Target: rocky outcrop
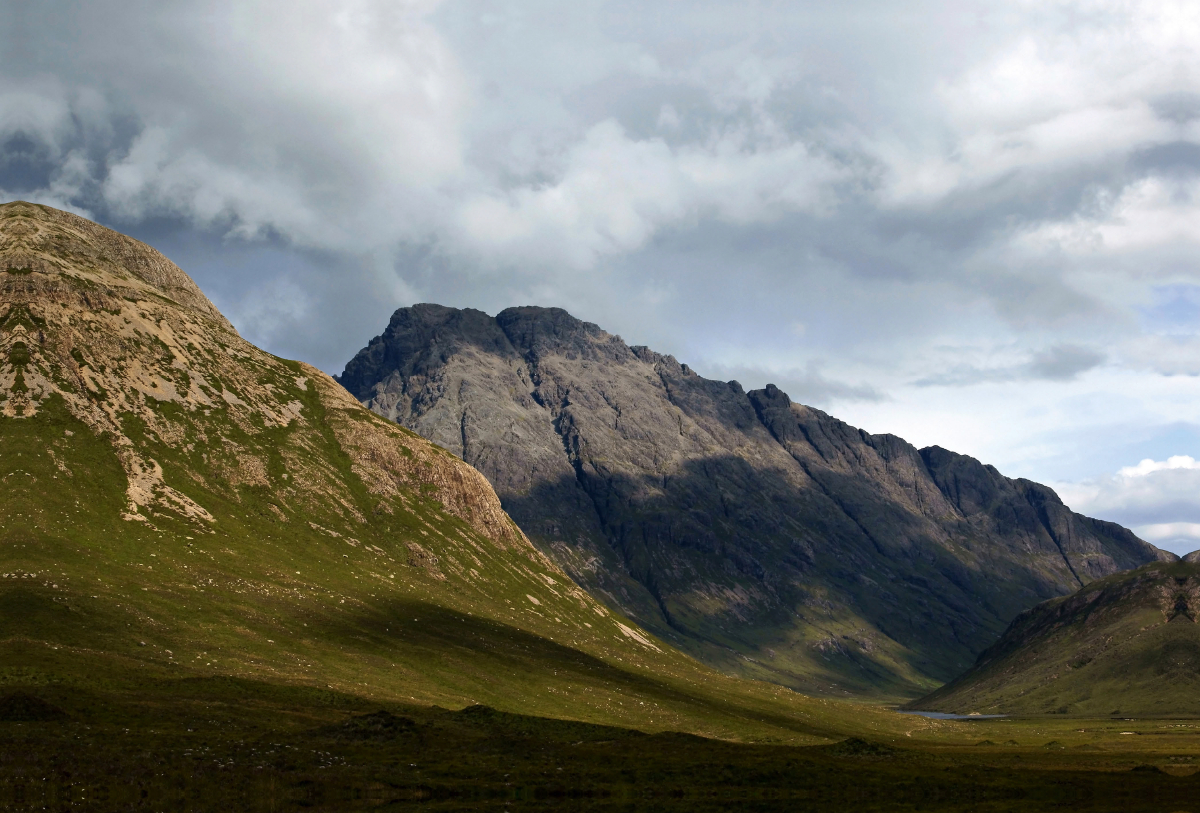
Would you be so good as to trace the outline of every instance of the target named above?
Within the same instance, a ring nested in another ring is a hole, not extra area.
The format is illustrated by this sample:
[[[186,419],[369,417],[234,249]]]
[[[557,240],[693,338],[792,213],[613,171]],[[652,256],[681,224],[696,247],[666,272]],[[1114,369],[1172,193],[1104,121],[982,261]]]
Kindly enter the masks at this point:
[[[68,279],[75,284],[81,283],[97,296],[116,295],[120,297],[149,293],[172,302],[219,325],[224,331],[235,332],[233,327],[183,271],[152,247],[68,212],[18,201],[0,206],[0,267],[6,270],[36,272],[44,276],[30,281],[42,287],[62,288]],[[6,287],[16,287],[11,279]]]
[[[396,311],[388,327],[348,364],[339,382],[371,409],[431,439],[481,470],[524,532],[580,584],[670,641],[718,667],[812,691],[913,693],[957,675],[1022,610],[1094,579],[1167,556],[1121,527],[1075,515],[1043,485],[1004,478],[992,467],[936,447],[919,450],[895,436],[867,434],[813,408],[795,404],[775,386],[747,393],[738,383],[707,380],[673,358],[625,342],[558,309],[512,308],[492,318],[479,311],[420,305]]]

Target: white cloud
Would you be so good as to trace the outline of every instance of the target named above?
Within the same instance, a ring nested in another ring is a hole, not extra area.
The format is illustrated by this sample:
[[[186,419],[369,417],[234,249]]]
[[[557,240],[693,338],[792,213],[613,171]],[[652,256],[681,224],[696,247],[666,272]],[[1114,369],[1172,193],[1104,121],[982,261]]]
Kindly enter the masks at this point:
[[[461,117],[469,96],[455,59],[427,18],[438,4],[427,0],[256,1],[211,0],[205,3],[96,3],[45,9],[23,18],[31,30],[16,33],[33,39],[34,64],[0,90],[0,133],[32,139],[54,161],[71,145],[99,155],[90,169],[100,194],[93,203],[128,224],[159,215],[182,216],[202,227],[225,228],[244,239],[279,233],[298,245],[340,250],[373,249],[430,229],[426,220],[415,233],[411,225],[427,211],[437,185],[462,173]],[[122,140],[113,135],[122,126],[133,133]]]
[[[1148,177],[1131,183],[1114,196],[1103,192],[1092,198],[1090,210],[1072,213],[1069,219],[1044,222],[1018,236],[1016,244],[1036,253],[1060,251],[1081,259],[1106,260],[1185,243],[1196,245],[1199,241],[1194,226],[1200,216],[1200,201],[1195,198],[1194,183],[1188,178]],[[1177,268],[1155,264],[1126,270],[1137,277],[1179,273]]]
[[[1166,461],[1157,461],[1147,458],[1142,460],[1134,466],[1124,467],[1117,472],[1118,476],[1124,478],[1145,477],[1155,472],[1170,470],[1186,469],[1190,470],[1200,468],[1200,463],[1190,456],[1184,455],[1171,456]]]
[[[166,213],[246,239],[280,233],[297,245],[342,251],[424,242],[492,270],[518,267],[570,287],[572,274],[641,250],[665,231],[698,226],[711,219],[741,226],[778,223],[797,212],[859,216],[858,203],[896,210],[949,205],[966,193],[1006,208],[989,187],[1016,173],[1038,179],[1181,138],[1180,124],[1157,114],[1154,99],[1178,89],[1180,70],[1196,60],[1183,33],[1195,27],[1194,15],[1160,3],[1062,3],[999,13],[982,3],[975,11],[932,5],[906,12],[882,3],[871,22],[805,9],[748,19],[701,2],[675,7],[670,21],[616,1],[591,0],[568,9],[536,0],[500,7],[482,0],[299,2],[209,0],[203,3],[101,3],[45,9],[21,32],[35,61],[0,91],[4,131],[30,134],[58,161],[76,140],[91,146],[87,173],[58,184],[54,199],[77,202],[94,185],[100,207],[130,223]],[[1033,256],[1097,241],[1138,250],[1182,234],[1190,217],[1161,178],[1114,190],[1113,218],[1038,218],[1015,234]],[[969,40],[938,50],[936,32],[966,32]],[[940,262],[910,265],[908,274],[939,273]],[[649,103],[636,115],[627,100],[640,93]],[[990,29],[964,21],[974,13],[987,15]],[[121,140],[121,117],[137,131]],[[628,92],[604,95],[605,82]],[[768,30],[778,46],[760,41]]]
[[[1200,376],[1200,335],[1164,335],[1150,334],[1133,338],[1123,346],[1121,351],[1124,362],[1135,369],[1147,370],[1160,375],[1177,375]]]
[[[1179,11],[1186,5],[1154,2],[1066,2],[1043,5],[1018,25],[1011,39],[983,49],[978,60],[961,71],[936,79],[934,90],[947,133],[939,148],[925,141],[901,140],[884,132],[877,148],[892,173],[883,199],[891,205],[930,203],[956,191],[974,190],[978,193],[1013,174],[1046,173],[1119,157],[1145,144],[1169,142],[1181,137],[1178,125],[1155,114],[1153,100],[1181,89],[1182,78],[1196,64],[1196,53],[1185,32],[1196,27],[1196,11]]]
[[[1077,484],[1058,484],[1059,493],[1073,509],[1090,515],[1124,524],[1144,539],[1179,553],[1186,553],[1200,548],[1200,462],[1188,455],[1173,455],[1163,460],[1143,459],[1136,464],[1122,467],[1112,475]]]
[[[1137,529],[1138,535],[1146,540],[1157,544],[1177,542],[1200,542],[1200,523],[1163,523],[1140,526]],[[1199,549],[1194,547],[1184,552]]]
[[[818,211],[828,206],[829,187],[843,172],[798,142],[756,147],[742,133],[733,134],[707,144],[672,147],[660,138],[633,140],[616,121],[607,120],[591,128],[582,141],[565,156],[565,168],[554,182],[477,196],[463,203],[460,238],[483,254],[518,260],[565,263],[576,268],[589,269],[605,256],[636,251],[662,229],[707,217],[736,224],[774,221],[790,211]]]

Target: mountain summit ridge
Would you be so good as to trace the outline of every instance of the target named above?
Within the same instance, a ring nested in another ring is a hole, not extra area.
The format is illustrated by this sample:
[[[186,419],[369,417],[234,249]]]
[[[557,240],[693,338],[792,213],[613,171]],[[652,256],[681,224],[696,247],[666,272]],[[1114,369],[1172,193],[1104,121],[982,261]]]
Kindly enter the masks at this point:
[[[396,310],[387,327],[350,361],[338,381],[370,409],[429,438],[483,471],[525,533],[580,584],[673,643],[719,668],[812,691],[913,694],[956,676],[1024,609],[1093,580],[1150,561],[1172,558],[1119,526],[1073,514],[1048,487],[1003,477],[995,468],[935,446],[920,450],[893,435],[871,435],[813,408],[793,403],[777,386],[746,392],[739,383],[706,380],[673,357],[632,345],[558,308],[517,307],[496,314],[424,304]]]

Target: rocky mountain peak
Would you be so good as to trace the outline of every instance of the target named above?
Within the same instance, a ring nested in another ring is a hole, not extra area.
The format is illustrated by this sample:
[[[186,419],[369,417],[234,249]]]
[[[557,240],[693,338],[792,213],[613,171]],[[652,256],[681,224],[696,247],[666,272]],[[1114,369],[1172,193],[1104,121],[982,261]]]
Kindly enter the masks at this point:
[[[757,399],[765,403],[769,403],[773,406],[785,407],[790,407],[792,402],[789,396],[781,390],[774,384],[769,383],[760,393]]]
[[[463,344],[476,345],[495,351],[503,347],[502,336],[496,333],[494,320],[483,312],[471,309],[455,309],[433,304],[420,304],[396,311],[385,334],[390,337],[408,337],[432,345],[437,345],[449,351]]]
[[[609,334],[594,324],[580,320],[560,308],[526,306],[506,309],[497,314],[495,321],[516,350],[526,357],[535,358],[546,355],[559,354],[566,358],[616,362],[624,361],[632,357],[631,351],[619,337]]]
[[[775,385],[746,393],[739,384],[707,380],[670,356],[634,346],[557,308],[510,308],[493,319],[475,311],[436,310],[438,325],[457,325],[454,341],[429,331],[419,312],[397,311],[387,331],[351,360],[340,380],[368,407],[432,440],[475,466],[489,478],[508,511],[536,545],[595,595],[711,665],[813,691],[907,691],[957,675],[1021,610],[1099,577],[1166,556],[1124,529],[1074,514],[1033,484],[1011,480],[974,459],[935,447],[919,450],[896,436],[871,434],[791,399]],[[467,320],[478,339],[463,341]]]

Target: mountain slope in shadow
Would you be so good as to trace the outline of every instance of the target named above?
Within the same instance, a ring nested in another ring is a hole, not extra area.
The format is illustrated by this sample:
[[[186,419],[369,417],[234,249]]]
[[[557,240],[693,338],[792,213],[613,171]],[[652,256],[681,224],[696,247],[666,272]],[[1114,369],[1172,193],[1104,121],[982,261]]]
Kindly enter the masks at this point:
[[[994,468],[937,447],[918,450],[897,436],[867,434],[818,410],[794,403],[775,386],[746,393],[738,383],[707,380],[673,358],[634,346],[557,308],[514,307],[493,317],[478,311],[421,304],[396,311],[386,331],[351,359],[338,381],[372,410],[434,441],[485,473],[507,510],[534,543],[594,596],[702,660],[728,672],[771,680],[803,691],[912,697],[962,672],[1020,611],[1106,575],[1170,557],[1119,526],[1074,514],[1044,485],[1002,477]]]

